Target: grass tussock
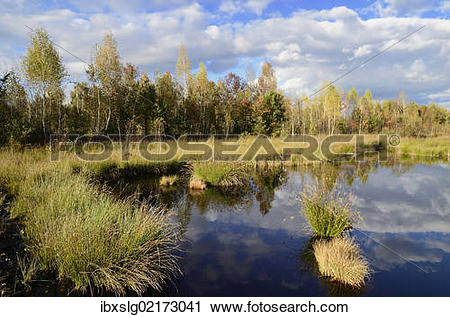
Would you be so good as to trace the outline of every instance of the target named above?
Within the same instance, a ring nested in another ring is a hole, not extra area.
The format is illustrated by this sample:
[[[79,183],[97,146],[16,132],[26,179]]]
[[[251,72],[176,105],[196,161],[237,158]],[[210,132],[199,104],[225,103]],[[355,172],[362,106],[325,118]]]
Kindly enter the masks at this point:
[[[207,186],[205,182],[202,180],[195,177],[192,177],[189,182],[189,188],[195,190],[206,190]]]
[[[82,291],[105,290],[120,295],[124,294],[129,290],[141,294],[150,287],[159,291],[179,270],[174,252],[177,248],[178,239],[175,228],[170,225],[169,216],[166,210],[138,203],[132,200],[117,200],[110,193],[94,184],[84,172],[74,173],[70,164],[60,163],[54,165],[44,160],[37,161],[24,154],[9,156],[3,152],[0,162],[0,176],[5,176],[6,187],[13,193],[14,199],[10,208],[11,216],[20,219],[24,232],[25,242],[30,253],[40,270],[55,272],[62,282],[71,284],[74,290]],[[29,275],[28,270],[24,270],[26,281]]]
[[[160,186],[175,186],[178,181],[179,180],[177,175],[170,175],[168,176],[163,176],[161,177],[159,182]]]
[[[353,240],[340,236],[342,237],[336,237],[329,240],[322,239],[314,242],[313,247],[315,257],[318,264],[319,273],[341,283],[355,287],[360,287],[364,285],[366,280],[369,276],[370,272],[368,261],[363,257],[357,244],[355,244]]]
[[[345,231],[350,229],[358,223],[362,219],[359,214],[355,209],[351,201],[351,195],[334,186],[330,189],[323,183],[310,186],[308,184],[300,195],[299,200],[301,204],[302,212],[317,236],[324,237],[335,237],[340,235]]]
[[[211,186],[218,187],[223,189],[240,188],[248,186],[249,182],[249,167],[247,164],[234,162],[233,163],[223,162],[209,162],[205,163],[192,163],[192,174],[194,180],[200,180]]]

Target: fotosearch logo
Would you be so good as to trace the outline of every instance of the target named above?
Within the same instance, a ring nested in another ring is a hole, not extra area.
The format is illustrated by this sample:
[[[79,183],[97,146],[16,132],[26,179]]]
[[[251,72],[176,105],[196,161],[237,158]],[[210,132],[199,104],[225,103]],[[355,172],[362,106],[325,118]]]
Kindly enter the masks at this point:
[[[335,134],[322,137],[310,135],[289,135],[283,138],[274,139],[264,135],[260,135],[253,137],[243,137],[239,135],[183,135],[177,138],[169,135],[119,135],[115,134],[102,135],[53,134],[50,142],[51,152],[51,161],[59,161],[61,152],[73,153],[80,161],[96,162],[108,160],[118,151],[122,162],[128,162],[132,154],[137,155],[143,160],[155,162],[164,162],[173,160],[186,161],[222,161],[226,162],[239,161],[243,162],[258,161],[282,161],[303,160],[311,162],[328,161],[338,162],[359,161],[364,161],[367,156],[375,157],[380,161],[388,161],[388,147],[398,146],[401,140],[397,134],[389,136],[384,134],[373,136],[341,134]]]

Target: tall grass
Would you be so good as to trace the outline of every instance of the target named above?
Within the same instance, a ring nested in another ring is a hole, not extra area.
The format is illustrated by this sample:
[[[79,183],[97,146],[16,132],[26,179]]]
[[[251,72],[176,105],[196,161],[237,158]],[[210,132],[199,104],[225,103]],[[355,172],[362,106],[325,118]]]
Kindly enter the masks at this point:
[[[430,138],[403,138],[400,145],[394,149],[397,153],[405,157],[411,157],[433,158],[450,159],[450,136],[440,136],[442,137]]]
[[[328,188],[324,182],[313,185],[306,185],[305,189],[300,195],[299,200],[301,204],[302,212],[317,236],[326,237],[335,237],[341,235],[344,231],[352,228],[355,224],[359,222],[361,218],[358,213],[354,208],[351,201],[351,195],[341,190],[335,184],[332,188]]]
[[[318,264],[319,273],[341,283],[356,287],[360,287],[364,285],[366,280],[369,276],[370,271],[368,262],[362,255],[358,245],[352,240],[342,236],[333,238],[330,240],[322,239],[314,242],[313,247],[315,257]]]
[[[7,188],[13,193],[14,199],[10,210],[11,216],[20,219],[23,226],[27,248],[40,269],[55,272],[62,282],[69,282],[75,290],[86,291],[101,289],[117,294],[124,294],[129,290],[141,294],[149,287],[160,290],[179,270],[174,252],[177,247],[177,237],[175,228],[170,225],[169,215],[165,210],[138,203],[132,200],[117,200],[106,191],[93,184],[85,173],[74,174],[70,164],[63,162],[54,165],[42,160],[32,160],[34,153],[1,153],[1,161],[6,163],[0,164],[0,176],[5,176]]]

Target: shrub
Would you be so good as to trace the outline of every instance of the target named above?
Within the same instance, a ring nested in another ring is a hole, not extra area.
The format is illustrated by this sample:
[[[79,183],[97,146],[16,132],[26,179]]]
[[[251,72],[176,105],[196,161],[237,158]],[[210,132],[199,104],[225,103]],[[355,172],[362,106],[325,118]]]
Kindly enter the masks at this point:
[[[300,195],[299,199],[302,208],[302,212],[312,228],[315,234],[322,237],[334,237],[340,235],[346,230],[351,229],[361,218],[351,203],[351,195],[338,189],[335,184],[330,190],[324,183],[311,186],[306,185],[305,189]]]
[[[358,287],[363,286],[370,273],[368,262],[361,254],[361,252],[357,244],[352,240],[345,237],[335,237],[330,240],[322,239],[314,242],[313,247],[315,257],[318,264],[319,273],[324,276],[329,277],[334,280],[351,286]]]

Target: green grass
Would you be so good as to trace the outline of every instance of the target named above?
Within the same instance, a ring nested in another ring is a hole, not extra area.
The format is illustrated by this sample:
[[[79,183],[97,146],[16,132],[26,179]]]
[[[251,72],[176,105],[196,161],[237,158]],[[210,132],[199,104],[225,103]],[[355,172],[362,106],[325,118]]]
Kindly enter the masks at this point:
[[[448,159],[450,154],[450,136],[441,136],[443,137],[429,138],[403,138],[400,145],[395,149],[395,152],[402,156],[407,157],[414,156],[412,157],[435,158]]]
[[[313,247],[314,253],[320,274],[331,279],[350,286],[356,287],[360,287],[364,285],[366,280],[370,275],[370,271],[368,262],[361,254],[361,252],[357,244],[355,244],[353,240],[340,236],[342,237],[335,237],[329,240],[323,239],[314,242]]]
[[[23,227],[26,246],[40,270],[55,272],[61,282],[70,284],[73,289],[84,292],[101,289],[120,295],[124,294],[129,290],[141,294],[150,287],[159,291],[179,270],[174,252],[178,242],[175,228],[169,225],[169,215],[165,210],[138,203],[132,200],[117,200],[108,192],[94,184],[87,173],[80,172],[73,174],[70,162],[50,163],[33,150],[21,153],[5,152],[0,154],[0,175],[5,187],[10,191],[14,198],[10,210],[11,216],[19,219]]]
[[[351,202],[350,195],[338,189],[335,185],[331,188],[323,182],[312,186],[307,185],[304,190],[300,195],[299,200],[301,204],[301,211],[314,231],[314,234],[321,237],[333,237],[341,235],[345,231],[351,229],[360,219],[359,213],[354,208]]]
[[[192,165],[192,175],[194,180],[199,180],[204,182],[208,185],[225,189],[244,187],[248,186],[249,172],[249,168],[248,164],[232,162],[234,163],[222,162],[208,162],[204,163],[194,162]]]

